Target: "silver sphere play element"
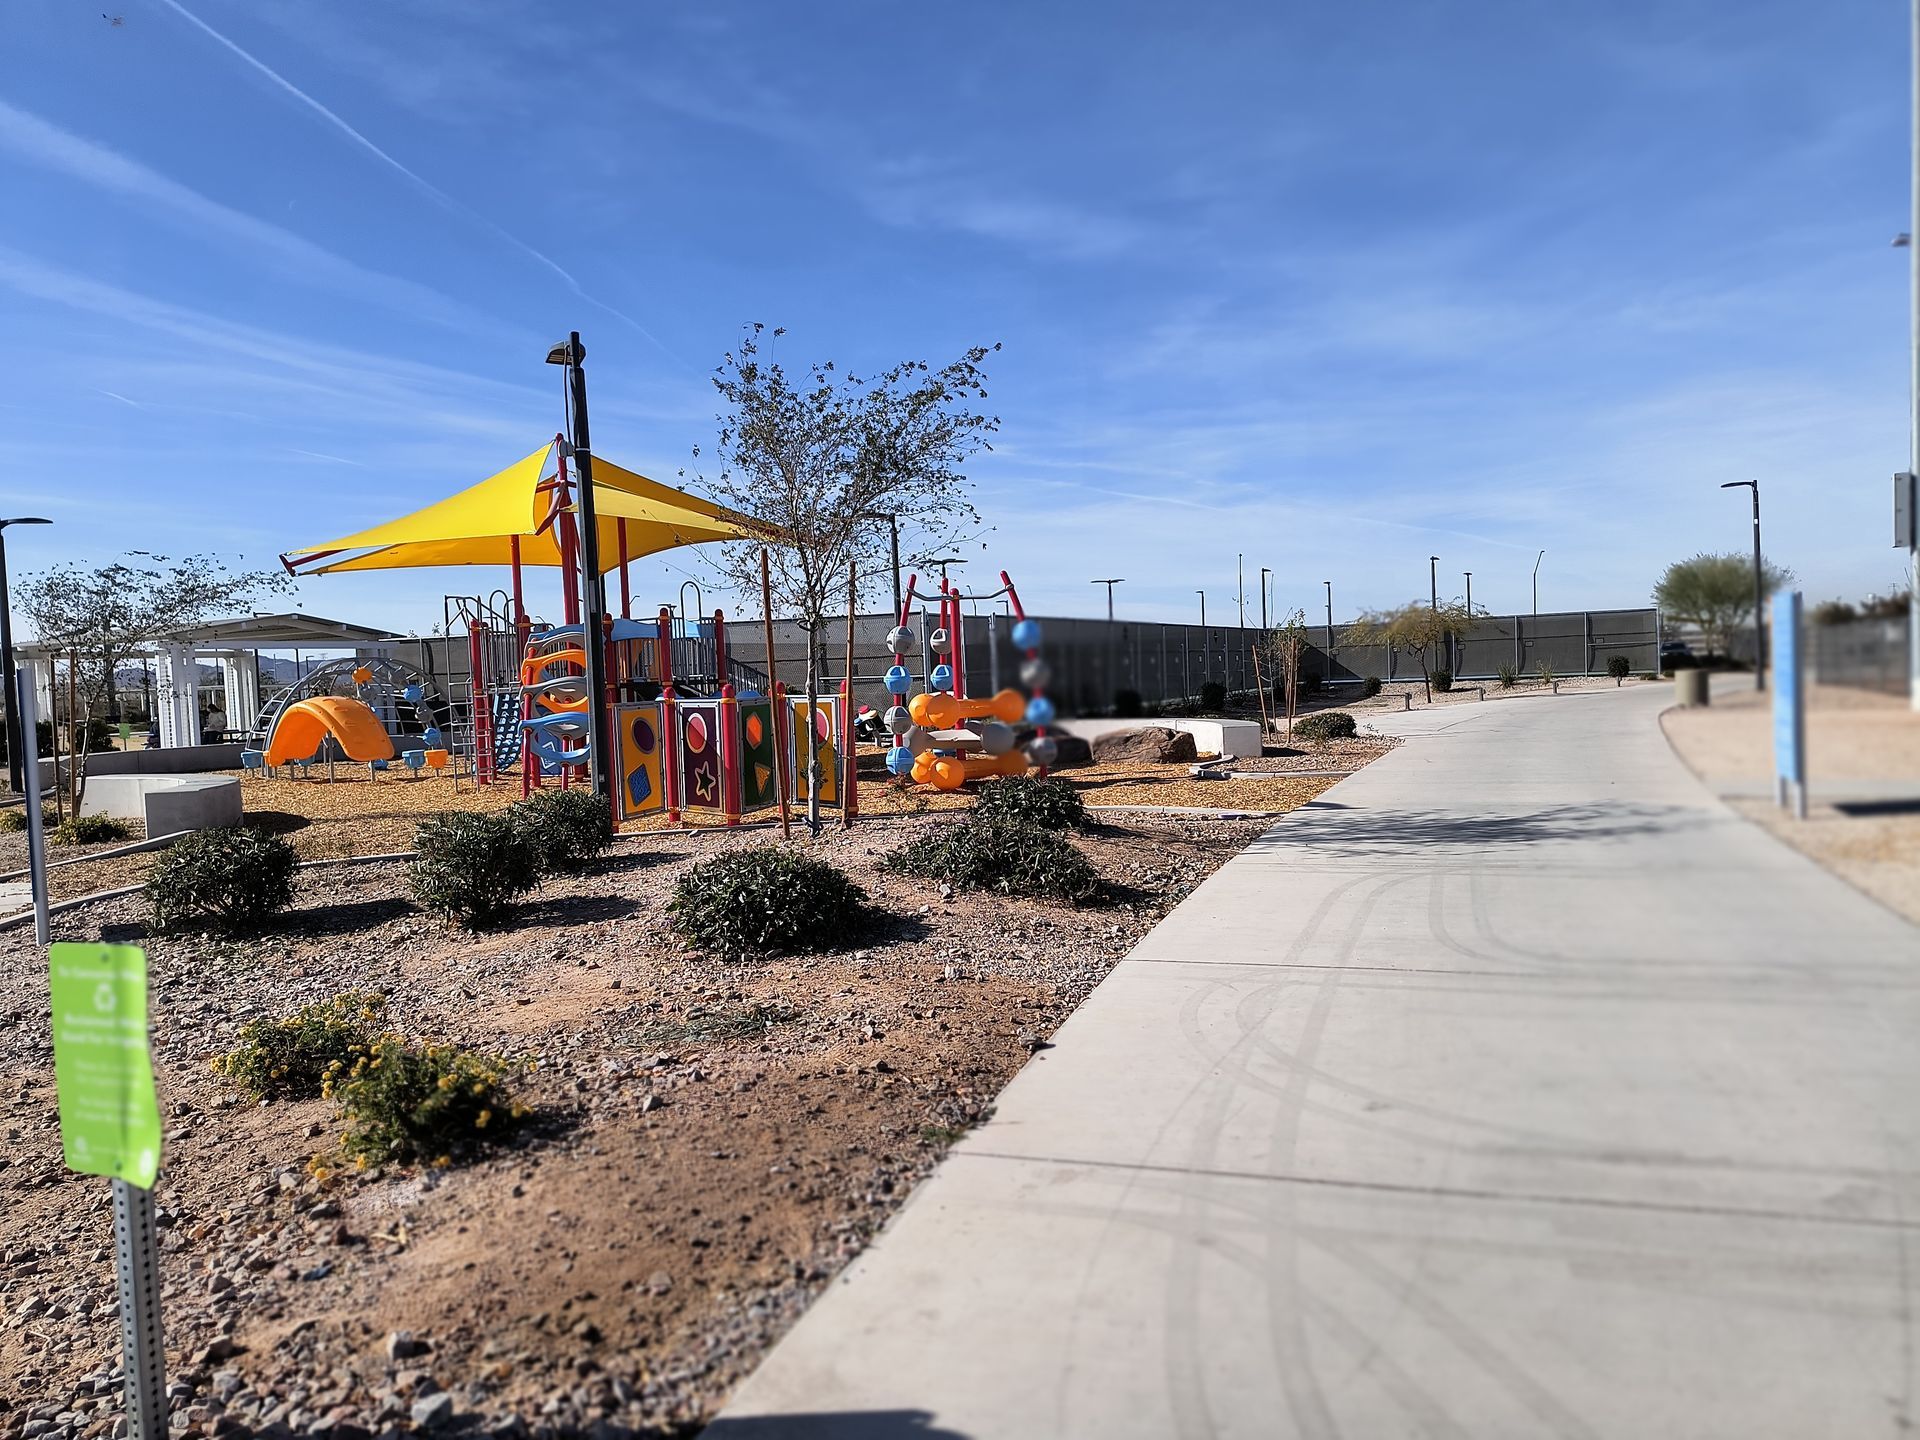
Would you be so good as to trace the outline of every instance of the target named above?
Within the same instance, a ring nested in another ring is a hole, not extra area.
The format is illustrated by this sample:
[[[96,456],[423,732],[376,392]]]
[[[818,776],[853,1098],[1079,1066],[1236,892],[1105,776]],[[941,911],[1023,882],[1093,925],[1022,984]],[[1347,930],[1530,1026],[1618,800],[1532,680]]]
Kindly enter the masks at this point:
[[[893,705],[886,711],[885,720],[890,733],[897,735],[905,734],[912,726],[911,715],[905,706]]]
[[[1036,657],[1025,660],[1022,664],[1019,673],[1023,685],[1031,691],[1043,691],[1051,680],[1051,666],[1044,660]]]
[[[943,627],[932,630],[928,641],[929,647],[934,654],[944,656],[950,651],[950,638],[947,630]]]
[[[913,754],[917,756],[932,748],[932,742],[926,730],[919,725],[912,725],[903,734],[905,747]]]
[[[1043,768],[1052,766],[1057,758],[1058,750],[1056,742],[1050,737],[1041,736],[1030,740],[1025,747],[1025,754],[1032,765]]]
[[[999,722],[988,721],[977,726],[982,748],[987,755],[997,757],[1008,753],[1014,748],[1016,741],[1015,731],[1009,726]]]
[[[889,631],[886,640],[888,649],[896,656],[902,656],[912,653],[915,643],[915,639],[911,630],[905,626],[897,626]]]

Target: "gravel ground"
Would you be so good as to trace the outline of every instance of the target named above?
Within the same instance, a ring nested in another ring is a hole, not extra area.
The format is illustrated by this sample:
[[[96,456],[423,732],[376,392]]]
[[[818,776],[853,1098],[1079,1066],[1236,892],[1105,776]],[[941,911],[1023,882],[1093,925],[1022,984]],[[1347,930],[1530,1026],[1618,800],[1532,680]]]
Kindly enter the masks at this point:
[[[136,900],[105,901],[56,917],[56,938],[146,941],[153,980],[155,1050],[168,1150],[157,1194],[175,1433],[381,1435],[439,1426],[552,1436],[690,1435],[731,1388],[1124,952],[1170,907],[1264,825],[1128,816],[1078,839],[1116,893],[1088,910],[962,895],[881,870],[879,855],[942,818],[904,815],[826,832],[813,848],[855,874],[887,918],[834,954],[745,965],[690,953],[662,928],[671,881],[692,861],[767,834],[656,834],[623,841],[599,873],[551,884],[499,932],[465,936],[419,914],[403,899],[403,866],[389,862],[304,872],[297,913],[256,944],[145,939]],[[118,1353],[108,1185],[64,1170],[58,1147],[43,961],[18,929],[0,936],[0,1438],[62,1440],[115,1433]],[[304,1167],[337,1143],[338,1119],[329,1101],[248,1105],[208,1068],[243,1023],[349,989],[385,990],[401,1029],[539,1062],[524,1088],[537,1119],[513,1144],[467,1167],[315,1180]]]
[[[1260,757],[1237,757],[1219,767],[1237,772],[1258,772],[1277,775],[1325,772],[1352,773],[1402,743],[1401,738],[1366,733],[1364,729],[1355,737],[1315,743],[1269,738]]]
[[[1920,719],[1902,698],[1843,687],[1813,686],[1809,692],[1807,723],[1809,818],[1799,822],[1767,800],[1735,799],[1729,802],[1735,809],[1890,908],[1920,925],[1920,813],[1850,814],[1835,808],[1823,795],[1823,787],[1882,780],[1920,782]],[[1666,734],[1684,762],[1710,784],[1770,781],[1772,770],[1771,697],[1748,689],[1716,692],[1711,707],[1668,710],[1662,718]]]

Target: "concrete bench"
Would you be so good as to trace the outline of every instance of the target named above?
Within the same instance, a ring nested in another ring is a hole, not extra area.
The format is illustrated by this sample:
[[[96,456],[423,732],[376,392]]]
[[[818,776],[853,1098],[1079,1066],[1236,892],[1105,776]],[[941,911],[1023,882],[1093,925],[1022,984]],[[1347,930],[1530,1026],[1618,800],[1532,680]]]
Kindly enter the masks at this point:
[[[127,775],[99,775],[89,778],[81,809],[83,814],[98,814],[143,821],[149,837],[240,823],[243,811],[239,777],[230,775]]]

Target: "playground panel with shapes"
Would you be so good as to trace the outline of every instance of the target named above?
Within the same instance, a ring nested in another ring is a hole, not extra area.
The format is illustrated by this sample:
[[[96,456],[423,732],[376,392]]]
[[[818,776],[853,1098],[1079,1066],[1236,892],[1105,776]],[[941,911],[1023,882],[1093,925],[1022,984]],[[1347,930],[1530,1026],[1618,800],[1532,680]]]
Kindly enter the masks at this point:
[[[658,702],[622,704],[613,708],[618,754],[618,815],[622,821],[662,810],[665,806],[661,706]]]
[[[810,705],[804,698],[789,697],[791,742],[790,749],[794,793],[800,802],[810,800],[807,745],[814,745],[820,769],[819,802],[824,805],[838,805],[840,797],[840,758],[837,743],[837,703],[829,700]]]
[[[742,812],[753,812],[778,804],[778,772],[779,758],[773,700],[764,699],[739,701]]]
[[[719,808],[723,802],[723,771],[721,718],[722,702],[709,700],[686,700],[677,702],[675,708],[680,744],[681,804],[688,806]]]

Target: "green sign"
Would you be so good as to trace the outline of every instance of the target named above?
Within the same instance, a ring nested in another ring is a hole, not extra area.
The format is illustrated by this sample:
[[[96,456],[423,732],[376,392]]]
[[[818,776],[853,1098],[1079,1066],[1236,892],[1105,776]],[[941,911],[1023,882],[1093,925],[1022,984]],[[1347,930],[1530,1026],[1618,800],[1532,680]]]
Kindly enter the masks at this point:
[[[151,1063],[147,1022],[147,977],[145,952],[137,946],[65,943],[49,946],[51,1004],[60,1126],[66,1162],[72,1170],[117,1178],[148,1190],[154,1185],[160,1157],[161,1129]]]

